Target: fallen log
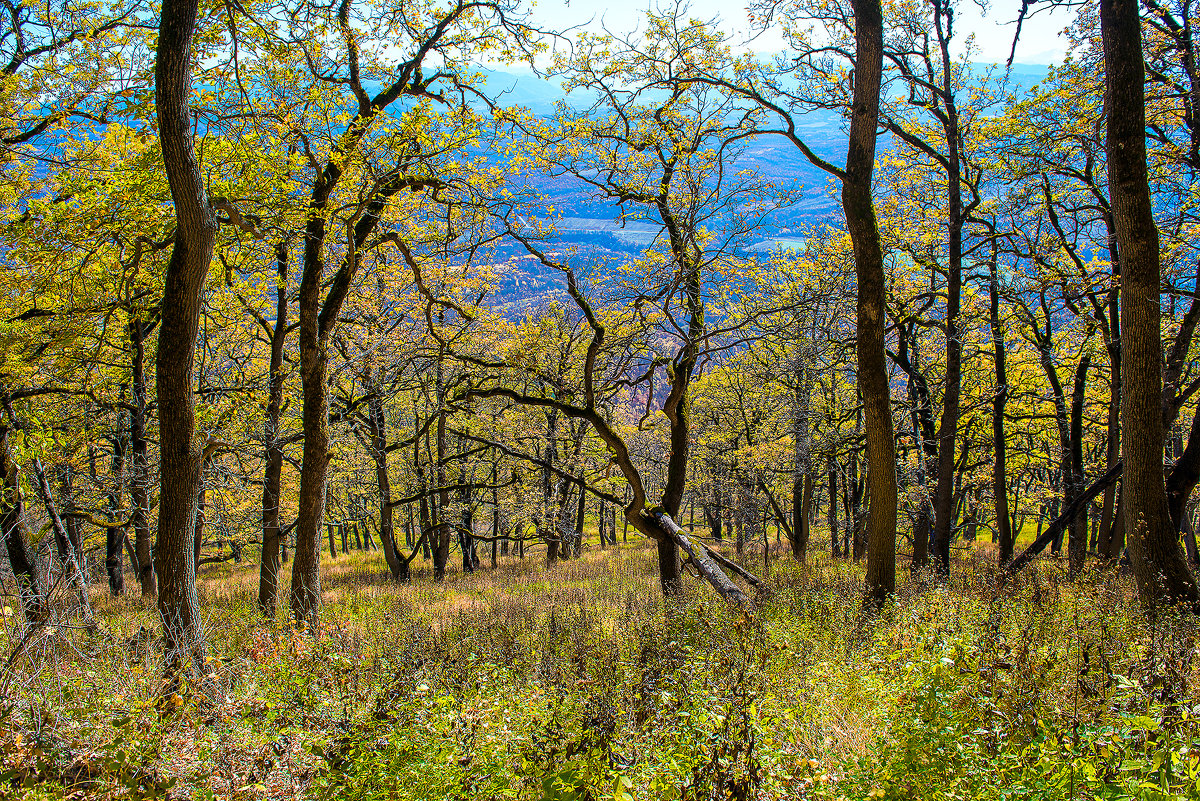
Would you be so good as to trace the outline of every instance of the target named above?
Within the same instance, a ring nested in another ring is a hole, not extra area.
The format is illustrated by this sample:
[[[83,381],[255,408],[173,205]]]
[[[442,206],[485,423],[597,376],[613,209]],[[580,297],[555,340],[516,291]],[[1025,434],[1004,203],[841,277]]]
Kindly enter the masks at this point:
[[[735,562],[725,557],[714,549],[704,544],[701,544],[706,553],[716,562],[723,567],[739,576],[757,589],[764,586],[762,580],[747,571]]]
[[[1107,472],[1098,478],[1068,505],[1061,515],[1055,518],[1041,535],[1019,555],[1003,567],[1009,572],[1015,573],[1027,565],[1040,553],[1101,493],[1114,483],[1120,477],[1123,467],[1123,462],[1119,460]]]
[[[668,534],[688,556],[689,560],[696,568],[702,577],[727,601],[752,611],[755,607],[755,601],[724,573],[718,563],[718,559],[729,564],[723,557],[713,558],[713,552],[701,543],[694,543],[685,531],[661,508],[655,508],[645,512],[660,529]],[[733,571],[757,587],[759,580],[739,567]]]

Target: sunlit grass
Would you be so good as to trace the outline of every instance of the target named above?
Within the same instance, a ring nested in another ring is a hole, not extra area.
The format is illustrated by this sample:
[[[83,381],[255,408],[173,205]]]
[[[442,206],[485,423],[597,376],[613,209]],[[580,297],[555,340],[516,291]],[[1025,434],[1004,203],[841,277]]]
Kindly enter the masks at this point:
[[[808,565],[797,565],[782,547],[770,557],[770,591],[754,619],[733,613],[696,581],[688,581],[684,599],[670,612],[660,598],[653,548],[643,540],[601,550],[593,541],[581,557],[546,567],[540,549],[504,558],[494,571],[484,550],[480,570],[433,583],[430,565],[418,556],[410,585],[393,584],[378,551],[322,557],[322,626],[316,637],[291,631],[286,603],[290,566],[282,571],[278,622],[262,621],[256,610],[258,566],[251,562],[204,565],[198,582],[217,690],[208,694],[189,689],[177,704],[162,705],[155,609],[135,596],[111,599],[97,585],[92,594],[102,633],[51,627],[34,637],[5,674],[8,735],[0,736],[1,768],[42,777],[21,793],[49,797],[139,797],[175,779],[175,793],[221,798],[366,797],[547,797],[548,775],[581,798],[613,798],[615,781],[639,798],[704,797],[699,786],[750,787],[757,798],[939,798],[938,790],[1001,798],[978,774],[985,763],[1003,785],[1028,780],[1029,767],[990,742],[1000,736],[1051,756],[1049,766],[1097,765],[1091,746],[1123,727],[1134,707],[1164,728],[1164,711],[1196,703],[1191,621],[1148,624],[1134,605],[1131,582],[1108,570],[1070,584],[1054,559],[1001,586],[990,542],[955,551],[954,571],[945,583],[901,568],[896,602],[872,619],[861,611],[862,566],[814,548]],[[1151,740],[1126,731],[1126,766],[1138,765]],[[924,762],[917,756],[946,748],[946,738],[969,746],[960,756]],[[1172,723],[1154,742],[1177,743],[1188,727]],[[1048,767],[1045,798],[1067,798]],[[747,550],[744,563],[765,576],[761,551]],[[17,648],[19,629],[9,617],[4,652]],[[750,753],[720,745],[740,738],[757,743]]]

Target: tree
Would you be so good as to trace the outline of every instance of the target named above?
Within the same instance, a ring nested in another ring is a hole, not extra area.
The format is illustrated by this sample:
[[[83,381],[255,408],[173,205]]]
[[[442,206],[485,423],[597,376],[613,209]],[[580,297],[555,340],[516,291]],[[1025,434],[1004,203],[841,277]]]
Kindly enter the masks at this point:
[[[1162,343],[1160,332],[1160,270],[1159,237],[1151,206],[1145,140],[1145,84],[1139,4],[1130,0],[1102,0],[1100,10],[1106,89],[1106,148],[1114,224],[1122,262],[1121,344],[1124,369],[1121,415],[1124,438],[1123,501],[1129,549],[1141,600],[1150,610],[1181,603],[1200,610],[1200,595],[1179,543],[1167,506],[1163,468]]]
[[[660,411],[666,424],[666,463],[659,504],[667,519],[678,519],[685,492],[691,443],[691,387],[698,366],[716,336],[727,336],[741,326],[734,316],[710,323],[707,300],[712,282],[722,273],[740,283],[752,267],[734,254],[737,246],[777,201],[757,176],[727,173],[724,162],[733,160],[737,143],[748,136],[751,115],[744,115],[714,87],[688,80],[691,63],[707,58],[719,38],[708,26],[680,16],[649,14],[647,33],[639,40],[584,36],[574,57],[558,66],[569,86],[598,96],[592,108],[570,114],[564,109],[550,122],[519,121],[519,130],[537,145],[532,157],[550,175],[568,179],[618,207],[621,218],[650,220],[661,232],[628,276],[612,282],[610,293],[637,309],[652,305],[661,311],[650,346],[653,354],[639,383],[652,397],[657,376],[666,384]],[[635,503],[626,509],[626,518],[657,542],[661,583],[665,597],[681,591],[679,543],[669,530],[640,514],[646,498],[635,491]]]
[[[156,369],[156,394],[160,418],[161,479],[158,524],[154,557],[158,583],[158,607],[164,630],[168,676],[174,680],[189,670],[205,675],[205,645],[195,580],[196,570],[193,535],[204,450],[195,440],[194,362],[202,296],[218,227],[216,210],[210,205],[194,149],[188,103],[192,85],[192,44],[197,28],[198,0],[166,0],[162,7],[155,71],[155,101],[164,166],[175,207],[177,232],[165,278]]]
[[[779,127],[759,126],[758,135],[783,135],[812,163],[840,182],[842,206],[855,255],[858,382],[864,405],[868,469],[868,562],[866,584],[868,604],[877,605],[894,592],[897,491],[895,444],[885,352],[886,330],[886,291],[882,251],[872,192],[872,178],[880,116],[880,96],[884,53],[882,8],[876,0],[852,0],[849,15],[844,7],[813,3],[768,0],[756,5],[755,19],[770,21],[779,13],[794,54],[775,68],[725,56],[696,62],[688,79],[720,87],[767,114]],[[849,143],[844,170],[820,157],[804,139],[799,121],[803,114],[814,109],[837,109],[849,117]],[[823,33],[815,35],[811,22],[820,25]]]
[[[300,372],[302,381],[304,446],[290,605],[298,624],[313,624],[320,606],[319,554],[329,462],[328,401],[328,354],[330,339],[343,304],[354,283],[362,259],[360,252],[372,237],[390,202],[401,192],[431,191],[445,183],[434,163],[447,161],[472,138],[475,126],[462,89],[453,110],[455,127],[438,142],[431,127],[431,103],[447,103],[450,99],[439,91],[463,70],[464,60],[489,47],[528,47],[528,30],[510,19],[514,8],[508,0],[458,0],[445,12],[406,7],[400,15],[380,11],[371,39],[361,36],[350,20],[352,0],[343,0],[336,7],[323,10],[330,30],[337,30],[342,59],[331,63],[322,43],[304,42],[317,84],[326,83],[326,67],[353,91],[352,115],[346,127],[332,135],[328,154],[308,154],[313,177],[305,230],[299,301]],[[339,221],[348,230],[339,267],[326,286],[327,238],[335,191],[347,175],[358,178],[358,191],[347,218]],[[364,85],[364,44],[394,46],[401,41],[407,54],[379,76],[381,89],[371,97]],[[363,160],[374,132],[396,161],[383,165]],[[402,97],[418,98],[415,106],[389,125],[386,111]]]
[[[855,27],[855,78],[851,110],[849,146],[842,186],[842,200],[847,226],[853,243],[857,281],[857,350],[860,391],[864,402],[868,468],[867,489],[869,496],[867,535],[868,558],[866,584],[869,601],[881,605],[895,590],[895,553],[897,493],[894,440],[889,387],[885,358],[885,290],[881,248],[871,192],[871,181],[877,132],[882,68],[882,15],[878,0],[853,0]]]

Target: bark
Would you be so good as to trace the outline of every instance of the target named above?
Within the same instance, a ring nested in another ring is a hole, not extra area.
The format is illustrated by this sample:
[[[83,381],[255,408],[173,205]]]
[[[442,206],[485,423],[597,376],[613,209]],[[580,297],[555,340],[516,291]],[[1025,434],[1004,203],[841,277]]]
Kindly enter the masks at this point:
[[[1182,603],[1195,610],[1200,598],[1168,510],[1163,470],[1162,349],[1160,326],[1160,289],[1161,273],[1158,233],[1152,213],[1145,148],[1145,81],[1139,4],[1134,0],[1100,0],[1101,35],[1105,60],[1106,112],[1106,152],[1114,223],[1122,262],[1121,345],[1123,364],[1122,421],[1125,469],[1122,483],[1126,534],[1132,566],[1142,602],[1151,610]]]
[[[846,170],[842,186],[842,202],[854,252],[857,283],[857,326],[856,343],[859,385],[864,404],[870,502],[867,523],[868,555],[866,590],[869,605],[879,605],[894,592],[897,491],[895,448],[890,403],[890,393],[885,358],[885,286],[881,248],[871,192],[871,182],[876,144],[882,62],[883,28],[879,0],[852,0],[856,38],[855,76]]]
[[[152,537],[150,527],[150,499],[148,447],[146,431],[147,385],[145,374],[145,340],[151,328],[136,314],[129,320],[129,332],[132,355],[132,403],[129,433],[131,456],[130,491],[135,549],[137,556],[137,576],[142,597],[154,597],[157,593],[157,584],[153,562]]]
[[[368,407],[368,419],[369,451],[374,463],[379,500],[379,524],[378,529],[385,560],[393,579],[400,581],[402,577],[402,568],[405,563],[397,549],[394,530],[394,513],[387,459],[387,438],[382,395],[377,391],[372,391],[367,403]]]
[[[105,566],[110,592],[114,597],[124,594],[124,575],[122,551],[124,533],[121,527],[111,526],[106,529],[106,547]],[[112,487],[107,494],[109,517],[114,520],[118,517],[121,511],[121,487],[124,481],[125,463],[125,438],[123,433],[119,432],[111,438],[112,447],[111,470]]]
[[[0,513],[0,528],[26,622],[32,624],[45,621],[49,616],[49,605],[38,577],[35,562],[28,546],[23,519],[23,501],[20,493],[17,466],[12,462],[8,441],[9,426],[0,423]]]
[[[284,379],[284,354],[287,330],[288,302],[288,247],[281,241],[275,247],[276,269],[276,312],[270,339],[271,354],[269,363],[268,394],[264,425],[265,461],[262,500],[262,545],[258,597],[259,611],[265,618],[274,619],[277,613],[279,581],[278,576],[282,565],[281,552],[280,496],[283,459],[283,446],[280,428]]]
[[[82,563],[75,544],[70,537],[53,497],[49,482],[40,461],[35,459],[34,464],[37,488],[53,532],[57,556],[61,568],[78,599],[80,612],[87,621],[92,621],[93,614],[87,592],[86,580],[82,568]]]
[[[165,277],[156,368],[156,393],[160,433],[160,488],[157,538],[154,550],[154,565],[158,583],[158,609],[163,623],[170,690],[182,670],[204,674],[205,646],[195,581],[195,558],[192,539],[203,452],[195,440],[194,364],[203,289],[212,255],[217,225],[195,155],[188,101],[192,88],[192,44],[198,13],[198,0],[166,0],[162,5],[155,69],[155,102],[163,161],[171,191],[177,223],[176,236]]]
[[[753,610],[755,606],[753,599],[728,578],[711,556],[711,551],[700,544],[692,542],[688,536],[663,509],[657,509],[648,511],[647,516],[654,523],[656,528],[667,536],[687,554],[689,564],[694,566],[700,574],[725,600],[747,609]]]
[[[832,557],[837,558],[843,555],[839,545],[839,535],[837,510],[838,496],[837,469],[836,462],[831,458],[829,464],[829,494],[828,521],[830,532]]]
[[[1013,558],[1014,539],[1007,494],[1007,455],[1005,429],[1005,412],[1008,394],[1006,354],[1003,328],[999,314],[999,284],[997,270],[997,242],[992,239],[989,263],[989,319],[992,336],[996,388],[992,406],[993,462],[992,484],[993,506],[999,549],[999,561],[1003,566]]]
[[[1082,420],[1086,379],[1090,363],[1090,356],[1084,354],[1076,370],[1072,398],[1070,428],[1071,441],[1070,462],[1070,500],[1074,499],[1083,489],[1084,478],[1082,444],[1083,435]],[[1068,575],[1074,577],[1081,573],[1085,565],[1087,549],[1087,525],[1086,506],[1069,524],[1068,555]]]

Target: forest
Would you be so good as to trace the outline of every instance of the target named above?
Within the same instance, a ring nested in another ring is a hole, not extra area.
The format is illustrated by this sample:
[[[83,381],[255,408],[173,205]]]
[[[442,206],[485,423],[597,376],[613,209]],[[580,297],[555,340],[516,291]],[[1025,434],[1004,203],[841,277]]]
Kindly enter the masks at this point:
[[[0,535],[0,799],[743,799],[1200,799],[1200,547],[1200,65],[1192,0],[1021,0],[1002,10],[1013,58],[985,63],[964,0],[751,0],[711,19],[670,1],[576,26],[521,0],[0,0]],[[1018,42],[1066,8],[1065,55],[1052,65],[1015,64]],[[762,53],[754,35],[784,44]]]

